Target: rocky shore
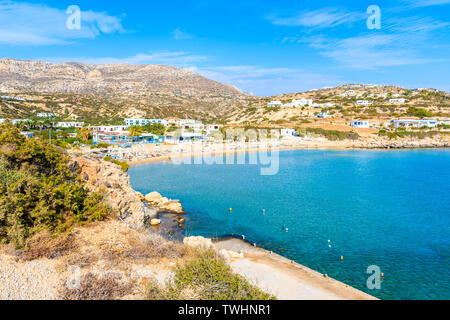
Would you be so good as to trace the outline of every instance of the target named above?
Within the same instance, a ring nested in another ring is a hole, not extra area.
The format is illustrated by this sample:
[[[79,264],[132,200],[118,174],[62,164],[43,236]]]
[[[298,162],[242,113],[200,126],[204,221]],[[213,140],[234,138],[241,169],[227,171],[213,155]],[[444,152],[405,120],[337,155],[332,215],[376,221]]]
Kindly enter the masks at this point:
[[[171,200],[155,192],[145,196],[131,188],[128,174],[122,171],[119,166],[112,163],[100,160],[95,160],[74,156],[71,169],[79,172],[86,185],[91,191],[98,192],[102,192],[106,201],[118,218],[125,222],[131,229],[142,230],[146,229],[151,222],[157,220],[159,212],[167,212],[179,214],[184,214],[182,206],[178,200]]]
[[[368,139],[362,140],[358,140],[352,143],[350,147],[360,149],[401,149],[424,148],[446,148],[450,147],[450,142],[445,137],[437,136],[432,138],[416,139],[411,138],[391,139],[383,137],[372,137]]]

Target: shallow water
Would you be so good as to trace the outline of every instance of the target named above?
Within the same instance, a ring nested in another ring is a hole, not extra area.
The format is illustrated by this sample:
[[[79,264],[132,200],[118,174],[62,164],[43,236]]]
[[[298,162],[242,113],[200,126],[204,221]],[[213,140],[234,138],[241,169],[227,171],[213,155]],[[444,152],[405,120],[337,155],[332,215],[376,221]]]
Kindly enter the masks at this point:
[[[144,194],[157,190],[168,198],[180,199],[187,214],[185,234],[213,237],[228,234],[245,235],[247,239],[257,244],[382,299],[450,299],[450,198],[450,150],[370,151],[325,151],[313,150],[280,151],[280,171],[275,176],[261,176],[257,165],[177,165],[166,163],[152,163],[132,166],[129,172],[133,187]],[[367,268],[372,265],[378,265],[384,274],[381,290],[368,290],[366,283],[368,277]]]

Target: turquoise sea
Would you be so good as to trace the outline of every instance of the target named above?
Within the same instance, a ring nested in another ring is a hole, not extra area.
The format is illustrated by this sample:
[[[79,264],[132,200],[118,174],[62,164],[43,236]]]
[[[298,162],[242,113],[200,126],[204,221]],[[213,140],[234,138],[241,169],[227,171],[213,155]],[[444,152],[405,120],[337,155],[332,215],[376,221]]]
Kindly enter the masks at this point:
[[[133,187],[144,194],[157,190],[165,196],[180,200],[187,213],[186,234],[213,237],[230,234],[245,235],[248,240],[284,256],[382,299],[450,299],[450,150],[425,150],[391,151],[335,151],[313,150],[280,151],[280,172],[273,176],[261,176],[259,165],[176,165],[165,162],[134,165],[129,171]],[[378,265],[384,274],[381,290],[368,290],[366,283],[368,277],[367,268],[372,265]]]

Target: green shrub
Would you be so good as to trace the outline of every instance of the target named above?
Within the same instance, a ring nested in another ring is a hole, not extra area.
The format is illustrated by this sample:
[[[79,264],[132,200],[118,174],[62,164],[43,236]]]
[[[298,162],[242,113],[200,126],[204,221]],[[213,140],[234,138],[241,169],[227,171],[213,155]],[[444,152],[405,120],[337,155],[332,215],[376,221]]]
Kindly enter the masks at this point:
[[[333,130],[328,130],[320,128],[307,128],[306,131],[308,133],[321,136],[326,138],[327,139],[332,141],[345,140],[356,140],[360,137],[358,133],[354,132],[348,132]]]
[[[102,201],[102,196],[97,193],[90,194],[84,187],[78,174],[69,167],[69,158],[58,149],[38,139],[26,139],[21,135],[19,129],[9,124],[0,127],[0,243],[13,243],[19,248],[25,247],[26,239],[38,232],[46,229],[52,232],[61,232],[70,228],[75,224],[82,224],[103,219],[110,211]]]
[[[432,117],[433,115],[434,114],[430,112],[423,108],[422,108],[411,107],[407,109],[406,115],[411,116],[420,117],[418,118]]]
[[[120,161],[112,158],[108,156],[104,158],[104,162],[105,161],[111,162],[121,167],[121,169],[125,172],[127,172],[130,167],[130,165],[125,161]]]
[[[182,265],[177,265],[173,279],[166,284],[165,288],[161,288],[153,282],[149,287],[148,292],[148,298],[155,300],[177,300],[188,299],[211,300],[267,300],[275,298],[252,285],[243,277],[234,273],[229,265],[225,262],[212,251],[199,252],[194,258]]]

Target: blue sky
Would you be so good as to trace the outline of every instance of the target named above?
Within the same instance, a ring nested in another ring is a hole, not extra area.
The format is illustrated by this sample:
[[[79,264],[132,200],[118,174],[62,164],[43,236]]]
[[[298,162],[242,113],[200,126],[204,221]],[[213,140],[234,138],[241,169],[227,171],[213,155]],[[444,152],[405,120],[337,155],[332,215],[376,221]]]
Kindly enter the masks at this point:
[[[430,87],[450,91],[450,0],[432,0],[310,1],[223,0],[143,1],[6,1],[0,0],[0,56],[21,59],[39,59],[53,62],[72,61],[100,63],[168,64],[192,70],[215,80],[235,85],[242,90],[265,96],[349,83],[395,84],[411,88]],[[67,9],[71,4],[81,8],[81,30],[70,30],[66,27]],[[371,5],[377,5],[381,11],[381,29],[368,30],[366,22],[369,16],[366,9]]]

